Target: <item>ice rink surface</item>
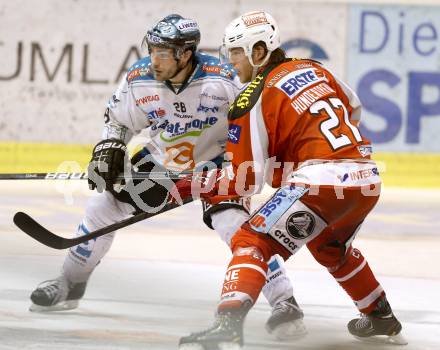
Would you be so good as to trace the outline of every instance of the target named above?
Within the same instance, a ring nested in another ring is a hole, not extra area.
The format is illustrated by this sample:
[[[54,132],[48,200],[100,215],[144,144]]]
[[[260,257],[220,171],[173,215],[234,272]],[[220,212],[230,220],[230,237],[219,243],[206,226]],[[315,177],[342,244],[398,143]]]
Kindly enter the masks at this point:
[[[201,221],[201,208],[199,204],[192,204],[125,229],[119,232],[109,253],[96,270],[90,282],[85,296],[78,309],[65,312],[40,314],[28,312],[29,294],[39,282],[57,276],[66,252],[53,250],[33,241],[13,225],[12,218],[15,211],[26,211],[50,230],[65,236],[71,235],[79,222],[89,193],[84,182],[78,182],[67,188],[60,183],[28,181],[2,181],[0,187],[0,349],[57,349],[64,350],[87,349],[134,349],[155,350],[176,349],[179,337],[211,325],[226,265],[231,254],[214,232],[206,228]],[[410,344],[406,346],[366,344],[353,339],[346,330],[346,323],[358,313],[344,292],[324,269],[314,261],[305,248],[285,264],[295,288],[295,295],[304,310],[308,335],[300,340],[284,343],[274,340],[264,331],[264,324],[270,313],[270,307],[262,296],[249,315],[245,328],[245,350],[288,349],[344,350],[353,349],[377,349],[440,350],[440,231],[436,222],[440,212],[440,191],[392,189],[385,188],[379,204],[367,220],[359,233],[354,245],[362,250],[385,289],[396,314],[403,324],[404,334]]]

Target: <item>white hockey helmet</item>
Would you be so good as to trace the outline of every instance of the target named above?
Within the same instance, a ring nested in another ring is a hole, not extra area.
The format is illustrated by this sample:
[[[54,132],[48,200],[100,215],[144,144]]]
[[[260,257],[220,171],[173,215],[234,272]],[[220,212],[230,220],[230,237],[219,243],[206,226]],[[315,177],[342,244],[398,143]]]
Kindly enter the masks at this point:
[[[271,52],[280,47],[281,43],[280,39],[279,28],[275,20],[269,13],[262,11],[253,11],[244,14],[232,21],[226,28],[224,33],[223,44],[220,50],[220,55],[224,58],[228,57],[228,49],[240,47],[244,49],[245,54],[249,59],[252,66],[256,67],[252,59],[252,49],[255,44],[260,41],[263,41],[266,45],[268,53],[263,62],[257,66],[261,66],[266,62],[269,57]]]

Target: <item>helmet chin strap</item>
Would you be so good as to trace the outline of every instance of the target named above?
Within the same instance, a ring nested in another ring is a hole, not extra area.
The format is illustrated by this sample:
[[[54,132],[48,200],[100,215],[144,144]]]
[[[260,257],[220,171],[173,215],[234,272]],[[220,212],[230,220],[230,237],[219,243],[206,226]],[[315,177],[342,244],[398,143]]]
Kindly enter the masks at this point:
[[[252,56],[248,57],[250,63],[253,68],[251,81],[253,81],[255,78],[259,69],[260,68],[266,64],[269,59],[270,56],[272,51],[268,51],[265,57],[261,63],[259,64],[258,65],[253,62]]]

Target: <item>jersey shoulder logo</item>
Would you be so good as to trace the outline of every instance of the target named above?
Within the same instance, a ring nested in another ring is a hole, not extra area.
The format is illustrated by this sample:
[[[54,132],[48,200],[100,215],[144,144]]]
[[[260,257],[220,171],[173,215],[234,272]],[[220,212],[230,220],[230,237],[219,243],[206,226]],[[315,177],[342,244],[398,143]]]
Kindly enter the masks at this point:
[[[211,75],[217,75],[228,78],[229,79],[233,79],[234,77],[234,71],[229,67],[225,65],[209,65],[205,63],[204,63],[201,69],[204,72]]]
[[[149,57],[144,57],[135,63],[128,69],[126,78],[129,83],[134,80],[147,79],[152,79],[153,77],[152,72],[150,68],[150,65],[151,61]]]

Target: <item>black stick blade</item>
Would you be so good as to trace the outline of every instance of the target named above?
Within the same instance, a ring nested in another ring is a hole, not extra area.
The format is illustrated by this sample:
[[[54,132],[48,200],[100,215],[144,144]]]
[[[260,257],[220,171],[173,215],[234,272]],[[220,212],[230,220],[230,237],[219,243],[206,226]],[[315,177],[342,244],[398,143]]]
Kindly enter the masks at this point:
[[[66,238],[56,235],[45,228],[24,212],[17,212],[14,216],[13,220],[16,226],[28,235],[46,246],[56,249],[64,249],[72,247],[104,235],[119,229],[168,211],[193,201],[193,200],[190,196],[180,204],[175,202],[171,202],[162,207],[159,211],[150,213],[148,212],[140,212],[130,217],[101,228],[79,237],[73,238]]]
[[[68,244],[66,247],[66,239],[58,236],[49,231],[42,226],[27,214],[22,212],[18,212],[13,216],[13,221],[16,226],[28,235],[43,244],[52,248],[59,249],[65,249],[69,247]]]

